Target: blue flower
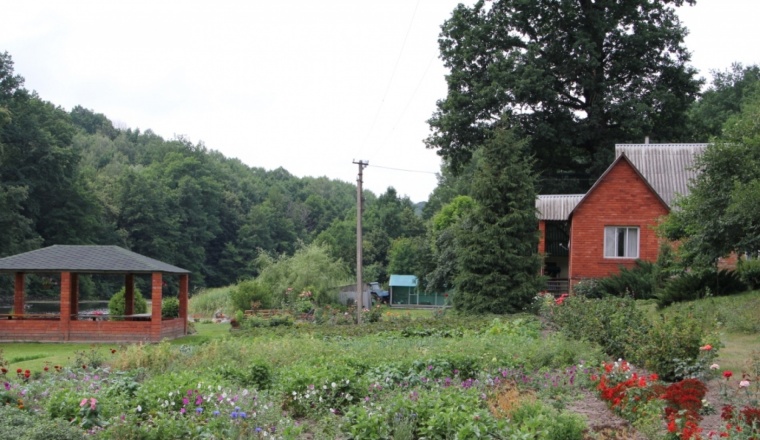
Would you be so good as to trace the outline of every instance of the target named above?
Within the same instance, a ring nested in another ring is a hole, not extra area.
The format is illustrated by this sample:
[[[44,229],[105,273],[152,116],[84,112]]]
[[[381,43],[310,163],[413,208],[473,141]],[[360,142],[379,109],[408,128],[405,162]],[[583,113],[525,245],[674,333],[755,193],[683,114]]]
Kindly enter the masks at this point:
[[[231,414],[231,418],[234,419],[236,419],[238,416],[238,412],[234,411]]]
[[[203,408],[201,407],[197,407],[196,409],[196,413],[199,414],[201,414],[203,412]]]
[[[255,429],[255,433],[256,432],[258,433],[262,431],[262,428],[260,427],[256,427]]]
[[[248,415],[244,412],[239,412],[238,414],[240,418],[241,418],[245,419],[247,416]]]
[[[220,415],[220,411],[216,410],[211,413],[215,416],[219,416]]]

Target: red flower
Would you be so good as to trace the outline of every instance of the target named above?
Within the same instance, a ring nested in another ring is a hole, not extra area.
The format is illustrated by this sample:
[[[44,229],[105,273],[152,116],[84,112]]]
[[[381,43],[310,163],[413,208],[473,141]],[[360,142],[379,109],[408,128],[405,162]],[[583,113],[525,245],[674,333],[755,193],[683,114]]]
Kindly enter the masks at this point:
[[[43,370],[44,370],[46,373],[49,369],[46,365]]]
[[[88,367],[86,365],[82,365],[82,368],[85,369]]]
[[[723,377],[727,379],[729,379],[734,374],[729,370],[727,370],[723,372]]]
[[[110,350],[112,354],[115,354],[116,352],[116,350],[114,349],[112,349]]]
[[[23,370],[20,368],[19,368],[16,370],[17,374],[21,374]]]
[[[712,349],[713,347],[709,344],[703,345],[705,346],[700,347],[700,350],[707,351],[713,350]]]
[[[1,374],[5,374],[9,371],[7,369],[3,367],[3,368],[0,369],[0,371],[3,373]]]
[[[30,374],[30,370],[25,370],[24,375],[24,377],[28,379],[29,378],[31,373]]]

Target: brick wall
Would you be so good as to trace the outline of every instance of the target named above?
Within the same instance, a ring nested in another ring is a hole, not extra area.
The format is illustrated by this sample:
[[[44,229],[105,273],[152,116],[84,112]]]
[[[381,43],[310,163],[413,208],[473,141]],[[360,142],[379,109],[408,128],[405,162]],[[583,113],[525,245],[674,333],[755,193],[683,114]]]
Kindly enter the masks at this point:
[[[157,338],[152,338],[152,323],[148,321],[109,321],[73,320],[69,322],[69,328],[67,332],[62,321],[57,319],[12,319],[0,320],[0,341],[33,341],[56,342],[63,341],[82,342],[158,342],[166,337],[171,339],[185,335],[185,324],[182,318],[162,320],[159,324],[160,332]]]
[[[656,260],[660,242],[654,230],[659,218],[669,213],[668,209],[626,159],[621,158],[574,210],[570,226],[571,234],[569,273],[572,282],[576,283],[582,279],[603,277],[619,272],[619,266],[633,267],[635,259],[612,258],[604,258],[604,226],[639,226],[639,259],[650,261]]]

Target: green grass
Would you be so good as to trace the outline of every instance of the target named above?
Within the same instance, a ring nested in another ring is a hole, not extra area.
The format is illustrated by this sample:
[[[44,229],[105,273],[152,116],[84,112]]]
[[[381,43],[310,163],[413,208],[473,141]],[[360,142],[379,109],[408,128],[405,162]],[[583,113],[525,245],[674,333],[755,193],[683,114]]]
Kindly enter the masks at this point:
[[[76,359],[76,352],[87,352],[94,349],[106,361],[111,355],[110,350],[119,348],[114,344],[61,343],[13,343],[3,344],[1,354],[4,359],[9,362],[7,369],[14,371],[18,368],[34,371],[41,371],[45,366],[52,367],[56,365],[67,366],[73,364]]]
[[[193,295],[189,300],[188,308],[190,316],[195,316],[203,318],[211,318],[217,310],[221,310],[225,315],[230,316],[234,313],[234,308],[230,300],[230,290],[236,286],[228,286],[219,288],[204,289]]]

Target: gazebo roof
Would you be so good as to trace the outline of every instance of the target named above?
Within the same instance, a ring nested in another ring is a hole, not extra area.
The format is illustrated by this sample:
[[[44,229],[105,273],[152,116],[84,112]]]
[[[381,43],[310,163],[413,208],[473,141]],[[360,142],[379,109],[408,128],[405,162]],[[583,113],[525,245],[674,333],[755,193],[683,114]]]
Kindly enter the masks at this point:
[[[175,274],[189,274],[189,271],[142,255],[117,246],[87,245],[55,245],[0,259],[0,273],[15,272],[67,272],[90,273],[152,273],[157,272]]]

